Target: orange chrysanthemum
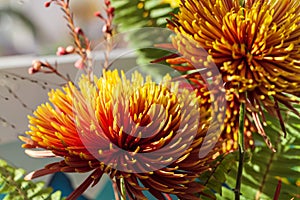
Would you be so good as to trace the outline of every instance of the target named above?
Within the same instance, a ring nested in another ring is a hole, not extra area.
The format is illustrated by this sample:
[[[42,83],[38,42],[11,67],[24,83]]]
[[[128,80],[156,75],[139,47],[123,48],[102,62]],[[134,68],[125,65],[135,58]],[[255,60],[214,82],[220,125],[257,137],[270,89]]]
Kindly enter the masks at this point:
[[[246,2],[244,7],[241,7],[238,0],[226,0],[222,1],[214,0],[202,0],[198,1],[186,0],[181,3],[179,12],[168,25],[177,35],[173,38],[173,47],[178,51],[186,61],[181,63],[181,67],[178,66],[178,58],[171,58],[167,61],[181,71],[190,71],[190,68],[198,69],[201,68],[209,69],[211,65],[215,65],[218,69],[224,82],[224,86],[229,96],[234,95],[237,99],[237,108],[240,102],[245,102],[248,111],[256,126],[255,128],[265,137],[265,135],[260,121],[263,120],[263,124],[266,124],[264,120],[263,111],[265,109],[270,113],[275,114],[281,120],[278,103],[282,104],[296,112],[290,104],[294,102],[299,102],[296,98],[300,96],[300,56],[299,52],[300,46],[300,19],[299,10],[300,2],[296,0],[284,0],[280,1],[274,0],[250,0]],[[228,110],[228,114],[236,111]]]
[[[201,105],[200,97],[196,97],[196,92],[183,89],[166,77],[161,84],[156,84],[148,77],[145,82],[140,73],[134,73],[130,82],[123,73],[121,78],[117,71],[106,71],[100,79],[95,78],[92,84],[85,75],[80,79],[78,88],[71,83],[62,90],[54,90],[49,93],[49,99],[53,106],[48,103],[42,105],[34,112],[34,116],[30,116],[30,130],[26,134],[31,137],[20,137],[25,143],[23,148],[37,148],[46,149],[46,151],[38,151],[26,150],[32,156],[50,156],[63,157],[62,161],[51,164],[42,169],[29,174],[27,178],[33,178],[59,171],[68,172],[85,172],[94,171],[67,199],[75,199],[92,184],[95,185],[100,179],[104,172],[114,178],[120,190],[120,179],[123,178],[127,196],[131,199],[146,199],[142,191],[147,190],[158,199],[165,199],[164,194],[175,194],[181,199],[197,199],[196,194],[201,192],[202,186],[194,180],[199,174],[207,170],[219,147],[214,145],[219,128],[211,122],[210,112]]]

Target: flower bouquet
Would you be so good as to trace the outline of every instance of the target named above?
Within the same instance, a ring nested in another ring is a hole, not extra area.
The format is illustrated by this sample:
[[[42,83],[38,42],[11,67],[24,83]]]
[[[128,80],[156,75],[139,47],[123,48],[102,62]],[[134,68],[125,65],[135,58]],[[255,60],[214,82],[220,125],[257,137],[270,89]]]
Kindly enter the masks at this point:
[[[55,74],[65,82],[64,86],[48,91],[49,101],[39,106],[29,117],[29,130],[19,137],[27,154],[36,158],[54,157],[58,160],[23,176],[25,172],[10,166],[3,160],[0,164],[0,192],[5,195],[4,199],[79,199],[89,187],[97,186],[105,173],[110,177],[115,199],[295,199],[300,198],[300,138],[299,134],[300,60],[300,3],[295,0],[270,1],[258,0],[197,0],[166,1],[146,0],[104,0],[105,11],[93,14],[101,22],[103,38],[99,44],[90,40],[82,28],[76,25],[69,0],[49,0],[44,7],[57,6],[61,8],[74,43],[66,47],[58,47],[57,56],[77,54],[78,58],[74,65],[78,70],[77,77],[70,77],[59,71],[59,66],[45,61],[35,60],[27,72],[31,74],[46,73]],[[32,179],[59,172],[87,174],[80,185],[66,197],[39,182],[31,182]],[[137,59],[137,65],[126,71],[116,68],[110,57],[111,52],[123,45],[129,46],[118,58],[134,52]],[[104,58],[100,64],[94,62],[97,48],[101,48]]]

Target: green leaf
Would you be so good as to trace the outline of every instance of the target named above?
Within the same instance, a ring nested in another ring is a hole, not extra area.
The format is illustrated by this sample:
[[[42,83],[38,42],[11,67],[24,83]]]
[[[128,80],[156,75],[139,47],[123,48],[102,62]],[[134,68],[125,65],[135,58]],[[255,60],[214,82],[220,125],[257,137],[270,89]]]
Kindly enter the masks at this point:
[[[157,0],[125,0],[121,1],[117,0],[111,0],[112,4],[115,8],[115,12],[114,23],[118,25],[117,30],[122,33],[127,32],[126,39],[131,49],[134,49],[138,56],[137,61],[142,70],[152,73],[152,75],[162,75],[172,70],[170,69],[162,69],[158,67],[149,66],[150,61],[152,61],[170,54],[170,51],[163,50],[154,46],[157,44],[165,43],[170,40],[169,38],[171,31],[166,28],[167,19],[171,18],[170,14],[171,12],[175,13],[177,9],[170,8],[170,5]],[[154,29],[147,31],[147,29],[140,29],[147,27],[156,27],[165,28],[168,30],[163,32],[160,30],[155,31]],[[151,67],[151,70],[148,69]]]
[[[203,191],[200,197],[203,198],[208,199],[212,199],[204,196],[210,196],[215,197],[215,193],[221,194],[222,192],[222,186],[225,181],[226,177],[226,174],[231,171],[232,166],[235,165],[236,160],[236,156],[235,153],[233,153],[226,155],[227,156],[222,155],[217,158],[214,165],[215,167],[208,171],[200,175],[199,179],[202,184],[207,188]]]
[[[264,199],[268,200],[273,199],[279,179],[282,183],[279,199],[292,199],[300,196],[300,188],[296,183],[300,176],[299,167],[300,169],[300,150],[299,146],[300,142],[300,134],[299,118],[291,113],[284,113],[285,119],[287,132],[288,134],[286,138],[282,136],[278,136],[278,131],[281,130],[280,125],[276,119],[265,112],[268,121],[268,125],[265,129],[275,147],[276,152],[272,152],[265,144],[260,136],[254,135],[256,147],[252,153],[252,158],[250,162],[244,166],[242,181],[241,192],[242,193],[241,197],[245,199]],[[230,188],[234,188],[236,179],[237,168],[236,165],[232,165],[232,170],[226,177],[226,183]],[[222,194],[217,194],[217,199],[229,199],[234,197],[233,191],[222,186]]]
[[[42,200],[40,199],[61,200],[61,192],[57,192],[52,195],[52,188],[46,187],[44,182],[36,182],[28,181],[24,180],[25,170],[19,168],[15,168],[9,165],[5,161],[0,159],[0,194],[5,194],[4,200]]]

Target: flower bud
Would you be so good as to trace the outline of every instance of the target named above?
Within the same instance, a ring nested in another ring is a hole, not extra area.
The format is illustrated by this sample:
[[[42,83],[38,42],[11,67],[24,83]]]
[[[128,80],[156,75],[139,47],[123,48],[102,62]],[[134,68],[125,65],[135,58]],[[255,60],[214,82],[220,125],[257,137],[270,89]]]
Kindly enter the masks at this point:
[[[82,59],[80,59],[76,61],[74,65],[76,68],[80,69],[84,69],[85,68],[85,64]]]
[[[100,12],[101,11],[98,11],[94,13],[94,16],[98,17],[102,19],[103,19],[103,17]]]
[[[67,54],[66,49],[62,47],[58,47],[56,54],[57,56],[61,56]]]
[[[80,27],[76,27],[75,29],[75,33],[82,35],[83,35],[83,32],[81,28]]]
[[[65,50],[66,50],[66,53],[71,54],[69,53],[74,53],[75,49],[74,47],[70,45],[71,46],[67,46]]]
[[[110,7],[108,8],[107,9],[107,13],[112,15],[113,17],[115,9],[114,7]]]
[[[108,6],[109,6],[111,2],[109,1],[111,0],[105,0],[105,5]]]
[[[28,68],[28,74],[34,74],[36,71],[33,67],[29,67],[31,68]]]
[[[37,71],[39,71],[42,67],[42,62],[38,60],[33,60],[32,63],[32,68]]]
[[[45,7],[49,7],[51,5],[51,1],[47,1],[49,2],[45,2],[44,5]]]

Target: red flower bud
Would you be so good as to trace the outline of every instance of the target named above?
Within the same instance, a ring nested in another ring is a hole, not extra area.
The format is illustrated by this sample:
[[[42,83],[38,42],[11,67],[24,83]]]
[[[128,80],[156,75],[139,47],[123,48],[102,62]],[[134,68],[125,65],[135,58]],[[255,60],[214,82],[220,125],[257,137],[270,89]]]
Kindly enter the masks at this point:
[[[49,7],[50,6],[52,2],[50,1],[46,2],[44,4],[45,7]]]
[[[67,54],[66,49],[62,47],[58,47],[56,54],[58,56],[64,55]]]
[[[106,7],[107,6],[109,6],[111,2],[109,1],[111,0],[105,0]]]
[[[28,74],[34,74],[36,71],[33,67],[29,67],[31,68],[28,68]]]
[[[100,12],[101,11],[98,11],[94,13],[94,16],[98,17],[102,19],[103,19],[103,17]]]
[[[75,29],[75,33],[82,35],[83,35],[83,32],[81,28],[80,27],[76,27]]]
[[[115,8],[114,7],[110,7],[108,8],[107,9],[107,13],[113,15],[114,15]]]

